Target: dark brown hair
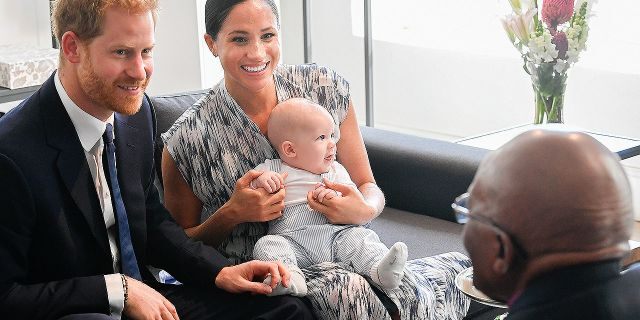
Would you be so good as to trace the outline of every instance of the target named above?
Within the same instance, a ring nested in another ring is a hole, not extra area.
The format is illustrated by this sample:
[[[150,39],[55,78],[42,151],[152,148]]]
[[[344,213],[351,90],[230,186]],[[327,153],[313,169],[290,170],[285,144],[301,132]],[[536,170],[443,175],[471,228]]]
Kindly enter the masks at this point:
[[[248,0],[207,0],[205,7],[205,21],[206,33],[210,35],[214,39],[216,39],[219,32],[230,11],[237,5]],[[280,24],[279,15],[274,0],[263,0],[271,9],[276,20],[276,25],[279,30]]]

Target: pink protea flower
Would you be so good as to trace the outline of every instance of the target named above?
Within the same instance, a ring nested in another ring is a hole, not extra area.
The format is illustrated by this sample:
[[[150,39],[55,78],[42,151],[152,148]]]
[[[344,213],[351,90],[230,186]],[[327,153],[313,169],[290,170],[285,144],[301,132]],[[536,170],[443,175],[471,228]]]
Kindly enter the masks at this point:
[[[568,41],[567,37],[565,33],[561,31],[557,32],[557,34],[556,32],[551,41],[556,47],[558,51],[558,59],[563,59],[563,61],[566,57],[566,53],[568,49]]]
[[[544,0],[541,13],[542,19],[547,25],[550,29],[551,33],[554,34],[556,30],[557,26],[568,21],[571,17],[573,13],[574,7],[574,0]]]

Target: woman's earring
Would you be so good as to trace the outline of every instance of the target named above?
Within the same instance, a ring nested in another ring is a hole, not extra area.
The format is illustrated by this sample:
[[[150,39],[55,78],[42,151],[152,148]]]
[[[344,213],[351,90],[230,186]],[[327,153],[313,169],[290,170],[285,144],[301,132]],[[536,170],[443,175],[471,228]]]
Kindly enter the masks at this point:
[[[213,53],[213,56],[217,58],[218,56],[218,54],[217,53]]]

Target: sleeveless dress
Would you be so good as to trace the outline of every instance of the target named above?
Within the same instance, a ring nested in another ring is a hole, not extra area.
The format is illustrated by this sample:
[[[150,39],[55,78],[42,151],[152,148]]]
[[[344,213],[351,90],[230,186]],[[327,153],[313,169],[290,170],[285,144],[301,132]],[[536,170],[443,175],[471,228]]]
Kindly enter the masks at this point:
[[[278,154],[256,125],[229,94],[223,80],[182,115],[162,137],[180,172],[202,203],[201,221],[205,220],[230,198],[237,180],[247,172],[266,160],[278,158]],[[455,288],[454,279],[457,274],[471,265],[470,260],[461,253],[447,253],[440,255],[409,261],[401,286],[397,289],[385,291],[386,296],[398,307],[402,319],[462,319],[469,305],[469,300]],[[308,285],[308,296],[318,317],[322,319],[390,319],[388,312],[365,278],[352,272],[347,271],[332,263],[323,263],[303,269]],[[311,64],[307,65],[278,65],[273,74],[278,102],[297,97],[309,99],[326,108],[333,118],[337,129],[347,115],[350,98],[348,82],[331,69]],[[267,233],[267,223],[244,223],[237,226],[218,249],[233,263],[239,263],[253,259],[252,254],[254,245],[259,238]],[[335,140],[340,140],[340,130],[335,130]]]

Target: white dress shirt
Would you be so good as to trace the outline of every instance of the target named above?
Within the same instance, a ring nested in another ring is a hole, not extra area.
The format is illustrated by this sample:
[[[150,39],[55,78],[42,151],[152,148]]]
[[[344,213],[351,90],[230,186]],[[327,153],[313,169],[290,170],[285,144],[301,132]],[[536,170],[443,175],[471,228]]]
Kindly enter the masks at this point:
[[[107,123],[113,124],[114,119],[113,114],[106,123],[98,119],[87,113],[75,104],[70,98],[66,92],[59,78],[59,73],[57,72],[54,78],[55,87],[68,114],[75,128],[84,151],[93,179],[102,210],[111,253],[114,273],[119,271],[119,251],[116,240],[117,228],[110,192],[105,175],[104,168],[102,164],[102,155],[104,147],[102,136],[106,128]],[[120,274],[115,273],[113,274],[105,275],[106,288],[112,317],[113,316],[120,320],[122,311],[124,307],[124,290]]]

